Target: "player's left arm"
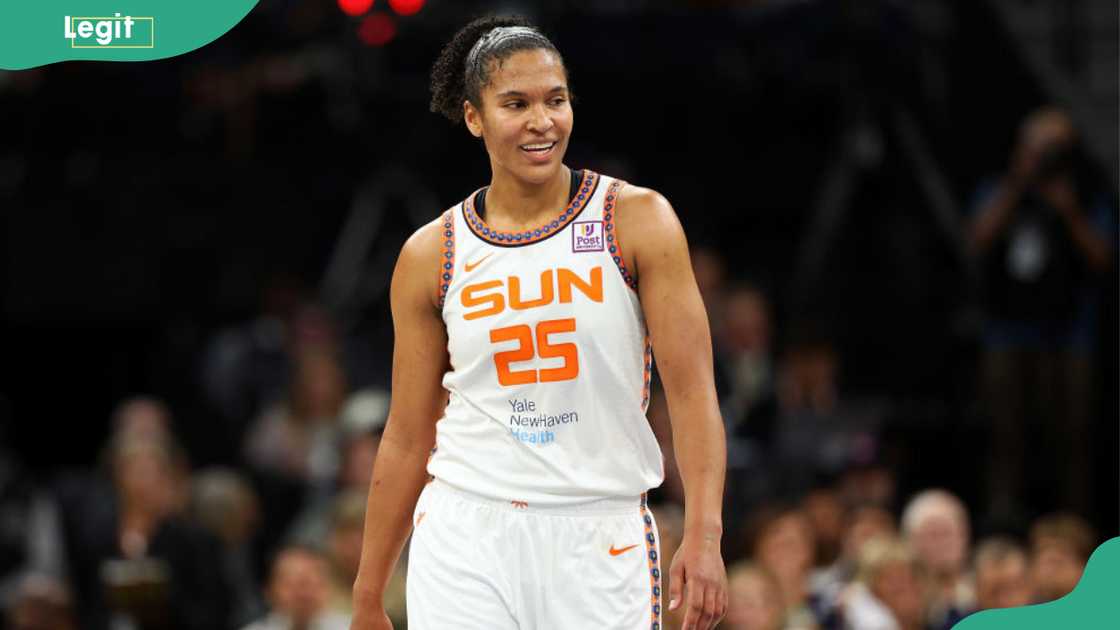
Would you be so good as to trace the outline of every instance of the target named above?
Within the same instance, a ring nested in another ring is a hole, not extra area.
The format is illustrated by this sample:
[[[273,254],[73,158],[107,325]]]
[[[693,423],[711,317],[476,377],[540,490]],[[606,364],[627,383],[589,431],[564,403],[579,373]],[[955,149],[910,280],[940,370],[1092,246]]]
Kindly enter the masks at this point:
[[[685,491],[685,530],[682,544],[672,563],[669,578],[670,609],[686,605],[684,628],[702,630],[715,626],[728,607],[726,577],[721,555],[722,506],[726,461],[725,437],[714,385],[711,337],[705,309],[693,274],[683,228],[668,200],[654,191],[638,187],[623,188],[615,218],[627,265],[636,272],[638,291],[669,407],[675,452]]]

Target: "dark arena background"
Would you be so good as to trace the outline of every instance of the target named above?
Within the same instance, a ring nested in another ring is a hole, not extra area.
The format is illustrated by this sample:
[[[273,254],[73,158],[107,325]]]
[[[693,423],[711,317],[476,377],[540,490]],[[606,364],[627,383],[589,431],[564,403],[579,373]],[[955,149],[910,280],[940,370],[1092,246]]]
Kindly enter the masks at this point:
[[[236,28],[208,46],[180,57],[145,63],[70,62],[0,75],[0,592],[11,628],[241,628],[271,611],[344,622],[360,543],[365,487],[386,413],[392,340],[387,285],[399,248],[411,232],[489,181],[489,165],[478,141],[428,110],[428,72],[443,43],[470,18],[492,12],[526,14],[554,39],[570,70],[576,122],[566,163],[611,174],[664,193],[683,220],[713,331],[718,389],[729,441],[723,551],[733,586],[726,628],[859,628],[856,568],[883,569],[857,545],[866,532],[884,534],[892,552],[923,581],[917,613],[863,583],[904,628],[945,628],[978,608],[1043,601],[1068,592],[1089,552],[1120,528],[1117,384],[1118,9],[1115,0],[856,0],[453,2],[410,0],[263,0]],[[653,493],[668,559],[679,532],[681,492],[668,433],[657,429],[667,460],[668,482]],[[1004,222],[990,222],[995,191],[1018,176],[1029,191]],[[1022,559],[1009,584],[1023,599],[992,600],[990,565]],[[1043,191],[1060,179],[1074,194],[1060,209]],[[774,611],[752,609],[751,589],[767,589]],[[654,391],[650,422],[664,428],[664,399]],[[1041,165],[1020,177],[1014,164],[1029,150]],[[313,610],[300,612],[289,589],[305,589]],[[28,614],[45,614],[52,625],[28,625]],[[291,575],[320,577],[281,589]],[[400,601],[390,613],[404,627]]]

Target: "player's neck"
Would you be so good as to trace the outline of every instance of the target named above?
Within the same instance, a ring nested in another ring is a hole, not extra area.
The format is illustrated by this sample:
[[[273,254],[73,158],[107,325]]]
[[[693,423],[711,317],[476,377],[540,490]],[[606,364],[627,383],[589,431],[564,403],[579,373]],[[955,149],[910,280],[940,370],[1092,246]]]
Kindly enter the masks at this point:
[[[497,224],[510,227],[530,227],[539,223],[542,218],[552,216],[567,205],[571,179],[570,170],[562,165],[553,177],[541,184],[528,183],[509,174],[496,171],[486,195],[486,215],[483,219],[493,227]]]

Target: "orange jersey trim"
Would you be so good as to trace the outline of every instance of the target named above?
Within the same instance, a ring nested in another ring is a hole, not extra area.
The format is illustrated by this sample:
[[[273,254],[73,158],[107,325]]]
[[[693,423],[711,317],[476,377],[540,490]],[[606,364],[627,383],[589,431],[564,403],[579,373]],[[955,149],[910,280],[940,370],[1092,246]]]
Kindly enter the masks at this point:
[[[455,243],[454,232],[454,224],[452,211],[448,210],[442,216],[442,223],[440,261],[437,289],[438,306],[442,309],[449,289],[454,269],[454,247]]]
[[[638,286],[636,277],[632,275],[626,265],[622,250],[621,240],[614,219],[615,206],[617,202],[619,190],[626,183],[620,180],[615,180],[608,189],[604,204],[604,213],[603,217],[608,251],[619,270],[625,282],[632,289],[637,291]]]
[[[651,591],[651,629],[660,629],[661,609],[661,578],[656,537],[653,531],[652,519],[643,493],[641,508],[641,514],[643,519],[645,540],[650,577]]]

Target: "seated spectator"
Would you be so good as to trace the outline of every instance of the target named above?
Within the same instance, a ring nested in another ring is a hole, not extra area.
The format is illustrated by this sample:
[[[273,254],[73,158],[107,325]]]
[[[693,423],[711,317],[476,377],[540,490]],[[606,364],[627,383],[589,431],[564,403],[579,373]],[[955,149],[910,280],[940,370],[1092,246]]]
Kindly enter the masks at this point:
[[[845,509],[838,492],[833,487],[821,486],[809,492],[801,502],[802,508],[811,521],[815,535],[816,547],[814,558],[814,567],[822,568],[832,565],[839,557],[843,544]]]
[[[1055,600],[1071,592],[1080,579],[1087,561],[1097,543],[1097,537],[1091,526],[1080,517],[1067,513],[1058,513],[1039,518],[1032,526],[1030,532],[1031,558],[1031,569],[1035,603]]]
[[[720,627],[729,630],[781,630],[786,627],[783,623],[783,609],[781,605],[781,588],[773,574],[759,565],[747,562],[741,562],[732,566],[728,572],[728,606],[726,616]]]
[[[255,567],[253,543],[260,521],[258,498],[249,483],[235,470],[213,468],[198,472],[194,477],[191,515],[195,523],[219,539],[223,545],[221,563],[227,583],[231,590],[231,614],[229,627],[240,627],[264,614],[265,608],[259,590],[259,576]]]
[[[185,452],[175,436],[173,429],[173,418],[170,410],[161,399],[144,396],[137,396],[126,399],[118,404],[112,415],[112,432],[105,448],[110,451],[114,444],[125,443],[158,443],[166,450],[170,458],[169,497],[171,511],[177,514],[185,514],[190,498],[190,465]],[[111,457],[111,453],[103,453],[103,457]]]
[[[281,549],[274,560],[267,588],[267,597],[271,611],[263,618],[246,626],[243,630],[348,630],[350,621],[348,616],[329,611],[329,599],[330,595],[328,562],[320,552],[309,547],[293,545]]]
[[[863,504],[849,509],[845,515],[841,552],[836,561],[826,567],[814,570],[810,576],[810,588],[811,598],[818,618],[826,628],[840,628],[841,614],[839,609],[841,597],[848,586],[856,577],[860,555],[865,544],[875,538],[896,536],[897,530],[893,517],[890,512],[876,504]]]
[[[175,464],[166,444],[134,437],[114,442],[108,450],[113,484],[108,499],[98,491],[77,497],[65,514],[67,550],[83,628],[101,630],[110,626],[110,617],[146,628],[178,628],[196,630],[220,628],[228,621],[228,590],[218,561],[220,542],[176,513],[180,503],[175,482]]]
[[[341,414],[340,439],[340,462],[334,483],[323,492],[313,493],[295,520],[287,535],[287,541],[316,546],[322,545],[328,536],[338,493],[354,490],[362,496],[366,496],[383,429],[388,417],[389,393],[378,389],[366,389],[355,393],[347,401]]]
[[[776,409],[773,360],[771,353],[771,324],[770,305],[765,295],[758,289],[748,285],[739,285],[729,291],[722,305],[722,323],[716,359],[727,381],[727,391],[721,393],[720,407],[731,437],[750,437],[766,443],[770,441]],[[732,460],[731,466],[741,464]]]
[[[64,570],[61,523],[58,504],[52,493],[38,486],[14,453],[6,449],[0,434],[0,520],[3,524],[0,528],[0,605],[9,601],[28,571],[60,576]]]
[[[321,483],[331,484],[338,469],[338,421],[346,395],[346,379],[341,366],[333,352],[320,349],[306,350],[296,358],[293,380],[288,401],[269,408],[256,420],[248,435],[245,445],[246,456],[251,466],[262,472],[282,476],[311,486]]]
[[[6,628],[10,630],[76,630],[78,627],[69,590],[66,585],[56,578],[44,574],[30,573],[23,576],[19,581],[7,612]]]
[[[353,588],[359,569],[367,496],[367,491],[364,487],[360,489],[351,488],[342,491],[333,502],[326,540],[331,571],[329,607],[331,611],[342,613],[348,616],[352,615]],[[399,559],[385,591],[383,601],[386,612],[397,628],[408,624],[405,597],[405,572],[407,565],[407,551]]]
[[[888,538],[874,538],[865,545],[860,555],[857,579],[842,596],[843,627],[849,630],[922,630],[926,628],[926,578],[923,566],[911,550],[900,540]]]
[[[808,593],[808,580],[814,557],[814,534],[808,517],[799,509],[787,507],[767,506],[759,510],[753,519],[751,541],[754,561],[772,573],[779,583],[783,613],[783,627],[789,629],[817,629],[818,624],[809,606]]]
[[[944,490],[935,489],[922,492],[912,498],[903,512],[902,521],[903,536],[930,574],[933,591],[929,608],[928,625],[934,629],[948,629],[975,609],[975,595],[966,571],[969,554],[970,526],[968,514],[962,502],[955,496]]]
[[[1011,538],[1001,537],[993,537],[983,541],[977,546],[973,566],[977,605],[978,610],[1024,606],[1031,603],[1031,587],[1026,550]]]

